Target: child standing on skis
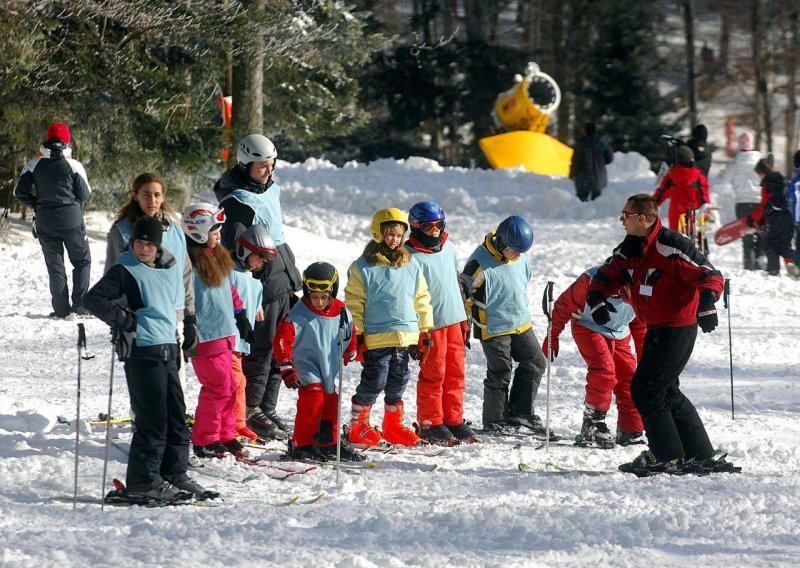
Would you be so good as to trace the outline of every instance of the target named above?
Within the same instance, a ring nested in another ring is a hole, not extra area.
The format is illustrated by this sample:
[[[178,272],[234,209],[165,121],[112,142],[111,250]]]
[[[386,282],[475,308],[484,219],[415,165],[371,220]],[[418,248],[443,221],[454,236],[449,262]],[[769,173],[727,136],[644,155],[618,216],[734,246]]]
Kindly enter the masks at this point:
[[[279,324],[274,343],[274,350],[286,388],[298,389],[297,410],[293,435],[289,443],[289,456],[295,459],[325,460],[335,458],[339,427],[338,421],[339,395],[335,389],[335,380],[338,373],[340,356],[346,364],[355,357],[356,349],[355,328],[350,314],[342,301],[336,298],[339,285],[338,273],[333,265],[325,262],[314,262],[303,273],[303,297]],[[362,461],[365,457],[342,440],[340,456],[343,461]]]
[[[184,291],[182,269],[168,250],[161,247],[163,227],[158,219],[144,215],[133,224],[130,245],[119,256],[115,263],[85,297],[85,305],[91,313],[109,325],[114,332],[117,353],[125,364],[125,372],[135,426],[129,456],[126,479],[127,490],[131,496],[162,500],[178,500],[180,491],[188,491],[201,498],[211,496],[186,474],[188,465],[189,435],[185,420],[185,404],[177,369],[176,311],[183,308]]]
[[[395,207],[377,211],[372,222],[372,241],[367,244],[361,257],[350,266],[345,294],[346,305],[353,315],[357,335],[359,359],[363,364],[361,380],[352,399],[349,441],[358,446],[376,446],[383,440],[393,444],[415,446],[421,439],[403,423],[403,394],[410,375],[408,367],[410,345],[417,345],[423,359],[427,354],[430,341],[426,332],[434,325],[428,287],[420,266],[403,246],[405,234],[409,227],[407,215]],[[370,415],[372,407],[380,393],[384,392],[385,411],[382,431],[383,435],[370,425]]]
[[[193,267],[198,343],[196,351],[191,354],[193,367],[202,386],[199,394],[192,437],[194,453],[201,458],[221,456],[228,452],[241,456],[244,448],[236,438],[235,406],[237,389],[232,370],[232,354],[237,334],[247,340],[252,330],[239,295],[231,279],[233,262],[227,250],[219,245],[221,225],[224,221],[224,212],[215,210],[209,203],[191,204],[183,212],[182,226],[187,236],[188,251]]]
[[[428,442],[445,446],[457,444],[461,441],[473,442],[477,439],[474,432],[463,420],[463,397],[465,385],[465,359],[470,330],[459,282],[459,272],[456,253],[445,231],[445,213],[438,204],[427,201],[414,204],[409,213],[410,237],[405,245],[412,257],[422,266],[424,276],[430,290],[434,324],[429,336],[433,342],[424,361],[420,361],[420,369],[417,390],[417,412],[420,438]],[[419,353],[418,349],[412,351],[412,356]]]
[[[624,446],[643,441],[644,426],[631,398],[630,383],[636,368],[636,358],[631,351],[630,342],[633,335],[637,355],[641,353],[646,328],[635,316],[632,306],[619,296],[608,297],[608,302],[617,310],[611,313],[611,320],[602,326],[594,322],[586,305],[586,296],[589,284],[599,267],[592,267],[585,272],[558,297],[553,306],[550,356],[553,361],[559,352],[559,337],[567,323],[571,322],[572,335],[581,355],[587,363],[586,391],[581,432],[576,438],[576,443],[581,446],[611,449],[617,444]],[[616,437],[609,430],[604,420],[611,404],[612,394],[615,395],[618,412]],[[548,356],[548,346],[546,341],[543,345],[543,353]]]

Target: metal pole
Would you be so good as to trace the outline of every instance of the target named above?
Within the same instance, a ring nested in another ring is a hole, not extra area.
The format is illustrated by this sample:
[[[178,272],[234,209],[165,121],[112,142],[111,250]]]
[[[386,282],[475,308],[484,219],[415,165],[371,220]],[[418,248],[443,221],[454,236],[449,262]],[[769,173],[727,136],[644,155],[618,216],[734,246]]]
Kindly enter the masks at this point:
[[[79,453],[80,431],[81,386],[82,363],[83,357],[82,350],[85,350],[86,340],[84,323],[77,323],[78,331],[77,350],[78,358],[77,387],[76,413],[75,424],[76,429],[75,452],[74,477],[73,511],[77,506],[78,477],[79,471]]]
[[[547,359],[547,377],[546,400],[545,440],[545,449],[549,452],[550,430],[550,388],[551,370],[552,348],[552,321],[553,299],[553,292],[554,282],[548,281],[543,294],[542,307],[548,321],[547,332],[547,350],[548,354]]]
[[[104,455],[104,460],[101,491],[100,500],[101,498],[101,510],[104,510],[104,502],[107,473],[108,458],[110,441],[110,433],[112,414],[112,409],[113,387],[116,346],[114,339],[117,335],[113,335],[112,340],[110,375],[108,401],[105,442]]]
[[[340,472],[341,450],[341,426],[340,422],[341,416],[341,407],[342,387],[344,367],[343,361],[344,351],[344,331],[348,321],[346,308],[342,307],[340,311],[339,338],[339,356],[338,360],[339,364],[337,407],[336,433],[337,437],[336,462],[336,480],[337,488],[340,488]]]
[[[727,312],[728,326],[729,350],[730,383],[731,395],[731,410],[732,420],[735,420],[734,399],[733,368],[732,336],[731,321],[730,296],[730,279],[724,279],[724,289],[723,294],[724,306]]]

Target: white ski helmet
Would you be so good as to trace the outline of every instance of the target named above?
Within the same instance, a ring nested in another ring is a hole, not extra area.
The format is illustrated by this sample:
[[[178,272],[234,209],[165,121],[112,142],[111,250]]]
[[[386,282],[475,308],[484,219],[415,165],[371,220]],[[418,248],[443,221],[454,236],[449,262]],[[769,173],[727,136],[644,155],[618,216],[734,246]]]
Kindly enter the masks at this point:
[[[218,209],[214,206],[208,203],[201,202],[188,205],[184,210],[181,219],[181,225],[184,232],[192,241],[201,244],[207,243],[209,233],[219,229],[221,224],[225,222],[225,217],[224,210]]]
[[[254,162],[259,162],[277,158],[277,151],[274,144],[266,137],[260,134],[251,134],[244,137],[239,143],[237,151],[237,155],[238,163],[244,165]]]
[[[237,236],[235,254],[240,263],[244,266],[248,258],[251,254],[255,254],[260,258],[269,262],[275,259],[278,255],[278,250],[273,238],[268,230],[264,227],[260,225],[252,225]]]

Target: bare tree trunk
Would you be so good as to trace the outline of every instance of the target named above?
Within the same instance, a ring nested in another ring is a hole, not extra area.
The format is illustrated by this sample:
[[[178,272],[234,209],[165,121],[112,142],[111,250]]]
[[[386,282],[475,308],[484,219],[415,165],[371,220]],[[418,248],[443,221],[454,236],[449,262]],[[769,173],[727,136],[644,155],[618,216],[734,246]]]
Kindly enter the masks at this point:
[[[719,50],[718,67],[723,76],[727,76],[730,47],[730,39],[732,24],[732,16],[731,9],[727,3],[723,2],[720,9],[721,19],[721,23],[719,45]]]
[[[540,5],[540,0],[527,0],[527,12],[524,24],[525,26],[525,42],[526,50],[535,56],[542,49],[541,40],[542,11]]]
[[[773,152],[771,107],[767,82],[766,56],[764,46],[764,27],[761,13],[760,0],[752,0],[752,11],[751,17],[752,27],[752,46],[756,86],[755,93],[755,105],[758,128],[756,138],[758,144],[761,132],[765,133],[768,152]]]
[[[800,8],[795,4],[789,12],[787,19],[789,23],[788,44],[786,51],[787,56],[787,89],[786,134],[786,157],[787,171],[791,168],[793,155],[797,145],[797,112],[798,108],[797,97],[797,83],[798,65],[797,58],[791,55],[800,53],[800,35],[797,30],[800,25]]]
[[[465,16],[465,25],[468,41],[473,42],[487,42],[486,31],[486,19],[487,3],[483,0],[464,0]]]
[[[264,99],[263,83],[264,79],[264,43],[257,28],[253,32],[252,42],[245,51],[238,54],[233,63],[233,70],[232,93],[233,97],[232,114],[232,138],[235,143],[247,134],[256,133],[262,133],[264,128],[264,119],[263,115]],[[264,12],[266,5],[266,0],[243,0],[247,11],[252,14],[260,14]],[[232,151],[229,160],[229,165],[235,160],[236,152]]]
[[[447,38],[451,37],[455,28],[454,22],[455,14],[453,13],[454,7],[452,0],[440,0],[442,6],[441,10],[443,21],[443,35]]]
[[[686,45],[687,69],[687,101],[689,109],[688,116],[691,128],[697,124],[696,78],[695,63],[694,28],[694,0],[682,0],[683,7]]]

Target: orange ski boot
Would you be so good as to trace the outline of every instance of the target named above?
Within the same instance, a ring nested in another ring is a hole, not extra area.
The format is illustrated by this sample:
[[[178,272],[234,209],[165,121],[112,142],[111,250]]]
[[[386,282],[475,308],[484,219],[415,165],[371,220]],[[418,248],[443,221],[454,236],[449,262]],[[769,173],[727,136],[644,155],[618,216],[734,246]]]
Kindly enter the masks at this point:
[[[370,417],[372,406],[356,402],[354,396],[351,403],[351,421],[348,434],[348,440],[354,446],[361,449],[378,446],[383,440],[381,434],[377,429],[370,425]]]
[[[415,446],[421,444],[421,439],[414,431],[403,424],[404,408],[403,402],[400,401],[394,404],[386,404],[383,422],[383,436],[385,440],[392,444],[407,446]]]

